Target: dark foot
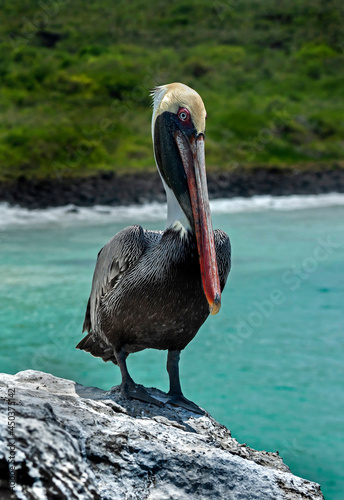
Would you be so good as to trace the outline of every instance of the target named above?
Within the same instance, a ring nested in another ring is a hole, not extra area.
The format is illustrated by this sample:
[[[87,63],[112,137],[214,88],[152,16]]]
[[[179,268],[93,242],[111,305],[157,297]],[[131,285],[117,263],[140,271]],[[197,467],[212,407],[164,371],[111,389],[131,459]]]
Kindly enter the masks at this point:
[[[123,384],[122,382],[121,387],[121,394],[127,398],[136,399],[143,402],[154,404],[160,407],[164,407],[164,403],[150,396],[143,386],[134,383],[132,384],[127,383]]]
[[[182,395],[173,395],[167,394],[170,396],[166,404],[170,404],[174,406],[181,407],[190,411],[196,413],[200,415],[204,415],[206,413],[194,403],[191,401],[187,399]]]

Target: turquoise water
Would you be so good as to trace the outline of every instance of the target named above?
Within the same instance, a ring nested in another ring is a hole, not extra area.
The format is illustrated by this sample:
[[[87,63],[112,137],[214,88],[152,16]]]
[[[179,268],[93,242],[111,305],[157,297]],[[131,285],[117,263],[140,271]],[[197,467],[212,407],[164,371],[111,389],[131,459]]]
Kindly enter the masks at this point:
[[[326,499],[344,499],[344,398],[343,394],[344,256],[344,205],[300,210],[266,210],[236,213],[214,213],[214,227],[222,227],[231,237],[233,251],[232,270],[224,295],[221,312],[217,316],[209,318],[196,337],[181,355],[181,379],[185,395],[205,408],[218,420],[230,428],[234,437],[257,449],[278,450],[294,473],[320,483]],[[1,229],[1,331],[0,371],[12,373],[27,369],[37,369],[106,389],[120,382],[119,369],[74,349],[81,336],[81,328],[97,252],[112,235],[130,222],[127,216],[124,222],[106,215],[92,222],[72,221],[62,214],[59,221],[9,225]],[[167,389],[166,352],[145,351],[128,357],[129,368],[135,380],[146,385]],[[140,222],[147,228],[163,228],[164,222],[154,221]]]

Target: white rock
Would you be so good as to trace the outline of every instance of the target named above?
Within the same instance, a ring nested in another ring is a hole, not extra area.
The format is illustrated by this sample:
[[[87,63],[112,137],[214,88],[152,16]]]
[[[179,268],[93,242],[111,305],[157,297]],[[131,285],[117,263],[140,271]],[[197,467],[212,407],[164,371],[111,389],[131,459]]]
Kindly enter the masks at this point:
[[[13,375],[0,374],[0,498],[37,499],[43,500],[58,499],[160,500],[211,499],[231,500],[244,499],[270,500],[287,499],[323,499],[319,485],[292,475],[277,453],[259,452],[237,442],[226,428],[215,421],[210,415],[200,416],[185,410],[167,405],[163,408],[123,398],[116,387],[111,393],[95,388],[84,387],[74,382],[36,371],[29,370]],[[16,483],[13,493],[9,488],[8,473],[10,454],[9,441],[15,439]],[[15,389],[15,425],[13,438],[8,432],[8,388]],[[167,395],[155,389],[149,389],[152,395],[164,400]]]

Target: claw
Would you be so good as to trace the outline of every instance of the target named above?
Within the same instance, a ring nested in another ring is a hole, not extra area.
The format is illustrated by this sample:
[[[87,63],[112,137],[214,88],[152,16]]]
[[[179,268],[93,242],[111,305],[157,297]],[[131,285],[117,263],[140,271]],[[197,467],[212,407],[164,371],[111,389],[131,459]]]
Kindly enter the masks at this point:
[[[199,415],[204,415],[205,413],[203,410],[194,403],[183,396],[181,395],[172,395],[165,404],[170,404],[174,406],[181,407]]]

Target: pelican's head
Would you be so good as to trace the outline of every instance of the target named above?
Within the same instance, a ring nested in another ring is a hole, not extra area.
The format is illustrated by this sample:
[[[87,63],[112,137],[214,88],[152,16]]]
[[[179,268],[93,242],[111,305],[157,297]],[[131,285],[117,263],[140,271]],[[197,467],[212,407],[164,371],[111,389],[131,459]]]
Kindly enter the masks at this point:
[[[204,140],[206,112],[202,99],[196,91],[181,83],[173,83],[158,87],[153,92],[153,106],[152,131],[154,152],[158,170],[162,178],[167,195],[168,207],[168,224],[173,224],[177,219],[181,222],[185,220],[189,230],[193,232],[196,238],[199,256],[203,290],[208,301],[211,314],[215,314],[219,311],[221,302],[221,292],[218,273],[206,178],[204,148]]]
[[[192,125],[196,132],[204,134],[205,130],[206,110],[202,99],[197,92],[186,85],[181,83],[174,83],[156,87],[152,93],[153,99],[152,133],[154,142],[154,129],[157,118],[165,112],[171,113],[182,119],[180,121],[186,125]],[[187,114],[185,115],[179,116],[184,112]]]

